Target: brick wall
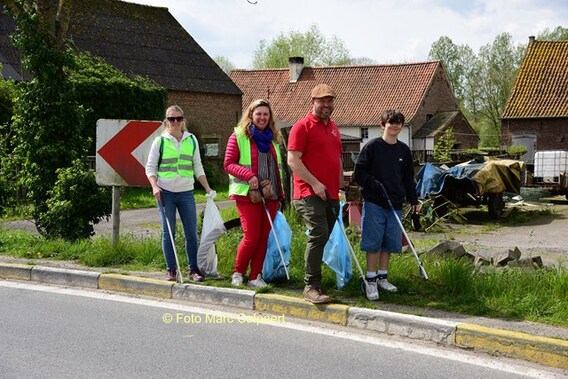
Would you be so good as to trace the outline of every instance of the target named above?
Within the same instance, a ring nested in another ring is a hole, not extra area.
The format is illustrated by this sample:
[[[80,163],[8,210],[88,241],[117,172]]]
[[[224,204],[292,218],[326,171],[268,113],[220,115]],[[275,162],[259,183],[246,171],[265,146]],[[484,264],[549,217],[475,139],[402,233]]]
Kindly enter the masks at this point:
[[[474,149],[478,148],[479,139],[477,135],[473,129],[469,125],[467,121],[461,113],[451,121],[448,127],[453,129],[454,139],[456,143],[458,149]],[[440,137],[437,137],[436,139],[436,140]]]
[[[229,137],[241,116],[241,95],[211,94],[179,92],[171,91],[168,95],[168,105],[178,104],[184,111],[188,130],[196,135],[201,146],[204,141],[210,141],[217,140],[219,143],[219,156],[203,158],[207,162],[215,164],[219,170],[218,174],[225,185],[229,181],[223,169],[223,161],[226,145]],[[209,177],[210,173],[205,173]]]
[[[543,118],[541,119],[522,119],[514,120],[508,119],[502,121],[502,141],[505,146],[510,146],[513,135],[533,134],[537,136],[536,141],[536,150],[564,150],[568,149],[568,118],[562,118],[550,119]]]
[[[427,122],[427,115],[429,114],[433,115],[441,111],[454,111],[459,109],[445,72],[439,67],[432,80],[432,84],[429,88],[415,116],[410,120],[414,134]]]

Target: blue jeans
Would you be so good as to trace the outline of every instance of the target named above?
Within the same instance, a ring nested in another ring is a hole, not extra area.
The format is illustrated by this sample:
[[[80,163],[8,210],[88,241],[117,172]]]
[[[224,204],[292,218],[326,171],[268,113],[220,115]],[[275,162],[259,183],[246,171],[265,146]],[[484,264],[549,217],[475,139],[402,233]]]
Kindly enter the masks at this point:
[[[185,239],[185,250],[188,262],[189,270],[198,269],[197,264],[197,252],[198,248],[197,235],[197,217],[194,196],[194,191],[176,192],[172,192],[162,189],[161,194],[162,203],[158,202],[162,225],[162,247],[168,269],[173,269],[177,267],[174,252],[165,217],[169,220],[171,231],[175,242],[176,224],[176,209],[178,210],[183,227]]]
[[[361,236],[360,249],[367,253],[372,253],[384,251],[391,253],[400,253],[402,248],[402,231],[391,209],[386,209],[374,203],[364,200],[362,214],[362,232]],[[397,215],[402,219],[402,210],[396,210]]]

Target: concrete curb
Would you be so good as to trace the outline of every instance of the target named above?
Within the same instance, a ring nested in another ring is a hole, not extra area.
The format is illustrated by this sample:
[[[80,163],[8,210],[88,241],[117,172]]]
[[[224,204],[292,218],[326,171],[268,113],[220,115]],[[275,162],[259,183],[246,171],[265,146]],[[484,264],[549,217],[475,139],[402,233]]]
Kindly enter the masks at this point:
[[[101,274],[94,272],[64,269],[8,263],[0,263],[0,278],[98,289],[193,302],[201,302],[266,312],[282,316],[298,317],[420,340],[430,341],[443,345],[471,349],[533,362],[543,365],[568,370],[568,341],[555,338],[533,336],[529,334],[417,316],[336,304],[314,305],[301,299],[280,295],[256,293],[249,290],[214,287],[191,284],[176,284],[168,281],[114,274]]]
[[[361,308],[352,307],[348,309],[347,318],[347,325],[362,329],[376,331],[383,333],[415,339],[435,342],[442,345],[451,346],[455,345],[455,333],[458,323],[425,317]]]
[[[43,283],[71,286],[96,289],[98,288],[98,281],[100,274],[97,272],[73,270],[58,268],[34,266],[31,271],[31,280]]]
[[[132,277],[126,275],[112,274],[101,274],[99,277],[98,288],[106,290],[151,296],[172,299],[172,288],[174,283],[172,282],[146,278]]]
[[[529,334],[505,330],[494,329],[476,325],[462,323],[457,325],[456,334],[456,346],[471,349],[484,351],[494,355],[500,355],[535,362],[546,366],[564,369],[568,369],[568,341],[553,338],[529,335]]]
[[[202,302],[210,304],[219,304],[225,306],[249,309],[253,309],[255,293],[254,291],[239,289],[232,289],[217,287],[212,287],[190,284],[175,284],[172,289],[172,298],[174,299],[195,302]]]
[[[300,299],[279,295],[270,294],[256,294],[254,300],[254,309],[282,315],[305,318],[343,325],[347,325],[347,316],[348,306],[337,304],[327,304],[315,305]]]
[[[8,264],[2,263],[0,266],[0,278],[20,280],[31,281],[31,276],[32,266],[23,264]]]

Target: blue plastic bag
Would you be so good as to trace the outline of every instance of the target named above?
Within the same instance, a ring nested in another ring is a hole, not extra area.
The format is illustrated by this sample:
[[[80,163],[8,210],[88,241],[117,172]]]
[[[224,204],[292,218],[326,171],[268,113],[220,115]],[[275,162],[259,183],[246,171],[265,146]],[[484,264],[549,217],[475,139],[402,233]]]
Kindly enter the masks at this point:
[[[331,233],[329,239],[324,248],[323,262],[336,273],[336,284],[338,289],[343,288],[349,281],[352,277],[352,260],[348,243],[341,229],[344,226],[342,217],[339,217],[339,220],[337,220]],[[341,202],[340,207],[340,214],[342,214],[342,210],[346,202]]]
[[[270,232],[267,247],[267,251],[264,262],[262,274],[263,279],[267,282],[274,282],[286,280],[286,270],[289,269],[291,252],[290,254],[292,232],[282,212],[278,211],[273,222],[274,227],[286,264],[286,269],[285,270],[273,232]]]

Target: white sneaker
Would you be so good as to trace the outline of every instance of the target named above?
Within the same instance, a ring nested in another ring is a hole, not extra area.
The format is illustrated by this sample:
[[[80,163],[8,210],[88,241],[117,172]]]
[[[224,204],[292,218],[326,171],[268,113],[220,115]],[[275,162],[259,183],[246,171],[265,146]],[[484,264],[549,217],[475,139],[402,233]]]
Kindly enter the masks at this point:
[[[371,301],[375,301],[379,299],[379,294],[377,284],[377,279],[376,277],[370,278],[366,278],[367,285],[365,285],[365,282],[361,281],[361,287],[362,291],[366,294],[367,299]]]
[[[260,274],[258,274],[257,279],[251,280],[248,281],[247,286],[254,288],[262,288],[267,286],[268,284],[262,279],[262,275]]]
[[[242,286],[243,284],[243,276],[242,274],[238,272],[234,272],[232,276],[232,279],[231,284],[234,286]]]
[[[385,278],[386,279],[381,279],[377,280],[377,282],[378,286],[388,292],[397,292],[397,287],[392,284]]]

